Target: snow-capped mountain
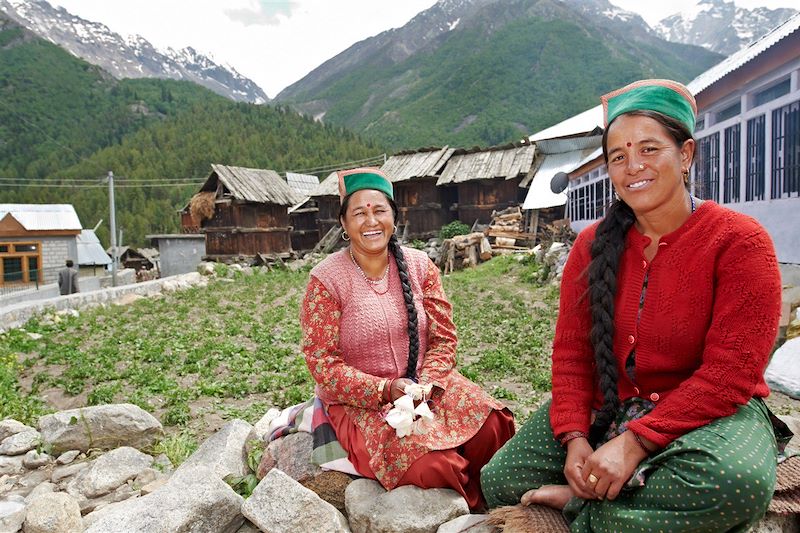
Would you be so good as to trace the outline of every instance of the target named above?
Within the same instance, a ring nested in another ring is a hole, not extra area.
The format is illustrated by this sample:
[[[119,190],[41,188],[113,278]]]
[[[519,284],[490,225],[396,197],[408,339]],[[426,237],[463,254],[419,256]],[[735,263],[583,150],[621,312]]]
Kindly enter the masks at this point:
[[[794,9],[788,8],[771,9],[760,7],[752,9],[747,9],[736,6],[733,1],[719,0],[701,0],[694,7],[661,20],[654,29],[663,38],[669,41],[697,45],[725,55],[729,55],[743,48],[798,12]]]
[[[62,8],[55,8],[44,0],[0,0],[0,11],[41,37],[65,49],[88,62],[99,66],[117,78],[166,78],[191,81],[236,101],[245,101],[261,104],[270,100],[256,83],[237,72],[233,67],[216,63],[213,59],[190,48],[162,51],[155,48],[149,41],[138,35],[125,39],[103,24],[86,20],[71,14]]]

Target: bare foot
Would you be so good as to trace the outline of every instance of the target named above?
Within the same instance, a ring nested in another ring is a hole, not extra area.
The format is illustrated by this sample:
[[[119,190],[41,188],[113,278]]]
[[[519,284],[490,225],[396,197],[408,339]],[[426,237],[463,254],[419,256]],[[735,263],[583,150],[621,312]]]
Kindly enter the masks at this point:
[[[567,503],[573,495],[569,485],[545,485],[539,488],[531,490],[525,493],[521,498],[520,503],[523,505],[537,504],[547,506],[559,510],[563,510]]]

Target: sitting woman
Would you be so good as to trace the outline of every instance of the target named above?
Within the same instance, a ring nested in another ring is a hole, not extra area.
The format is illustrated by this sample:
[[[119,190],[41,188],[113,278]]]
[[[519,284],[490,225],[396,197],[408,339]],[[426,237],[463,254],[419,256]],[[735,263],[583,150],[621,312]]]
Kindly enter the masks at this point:
[[[482,486],[490,506],[537,503],[563,510],[573,532],[694,531],[745,531],[765,513],[774,489],[778,448],[771,416],[762,399],[770,393],[762,377],[775,339],[780,312],[780,276],[772,242],[763,228],[754,219],[692,196],[686,187],[697,144],[692,137],[696,115],[695,99],[683,85],[667,80],[642,80],[602,97],[607,125],[601,144],[616,198],[601,221],[580,233],[565,266],[552,358],[552,401],[540,408],[482,471]]]
[[[423,251],[401,247],[394,233],[397,214],[392,185],[380,170],[367,167],[338,173],[341,202],[340,218],[349,247],[329,256],[312,270],[301,311],[303,349],[310,372],[317,383],[316,394],[322,400],[334,430],[351,463],[362,476],[378,480],[388,490],[400,485],[414,485],[424,488],[451,488],[462,494],[472,510],[484,506],[479,479],[480,469],[514,433],[513,417],[505,407],[455,370],[457,341],[450,306],[442,290],[439,271]],[[393,402],[406,395],[406,387],[416,383],[429,393],[422,400],[429,404],[433,419],[421,418],[412,428],[390,427],[386,416]]]

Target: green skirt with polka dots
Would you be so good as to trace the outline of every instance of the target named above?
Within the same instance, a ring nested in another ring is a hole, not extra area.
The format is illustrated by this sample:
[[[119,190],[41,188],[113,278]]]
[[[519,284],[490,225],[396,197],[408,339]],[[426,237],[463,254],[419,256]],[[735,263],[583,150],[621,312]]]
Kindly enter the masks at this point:
[[[776,478],[777,446],[769,411],[761,399],[753,399],[733,415],[716,420],[677,439],[657,454],[644,460],[616,500],[584,500],[574,497],[563,511],[572,532],[745,532],[764,515],[772,496]],[[526,491],[547,484],[567,484],[563,472],[566,453],[554,436],[550,424],[548,402],[535,413],[514,437],[504,445],[481,471],[482,489],[489,507],[517,504]]]

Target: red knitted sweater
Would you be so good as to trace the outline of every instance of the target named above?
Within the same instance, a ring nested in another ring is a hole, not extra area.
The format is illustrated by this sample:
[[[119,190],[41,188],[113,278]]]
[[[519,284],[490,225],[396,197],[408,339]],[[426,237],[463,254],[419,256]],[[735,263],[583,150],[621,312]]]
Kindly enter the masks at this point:
[[[657,405],[649,414],[628,424],[629,429],[663,447],[682,435],[721,417],[730,415],[753,397],[765,397],[770,393],[763,376],[777,332],[780,313],[781,281],[771,237],[755,220],[706,200],[679,229],[660,238],[658,253],[649,264],[643,254],[650,240],[633,227],[628,233],[619,270],[614,322],[614,352],[617,358],[619,396],[622,401],[635,396],[652,399]],[[576,430],[588,432],[592,407],[603,405],[594,370],[594,357],[589,338],[591,323],[587,290],[587,270],[596,224],[580,233],[569,256],[563,276],[559,314],[553,348],[553,400],[550,417],[554,435]],[[635,383],[624,370],[625,360],[634,348],[636,352]],[[639,302],[646,272],[649,284],[638,324]]]

